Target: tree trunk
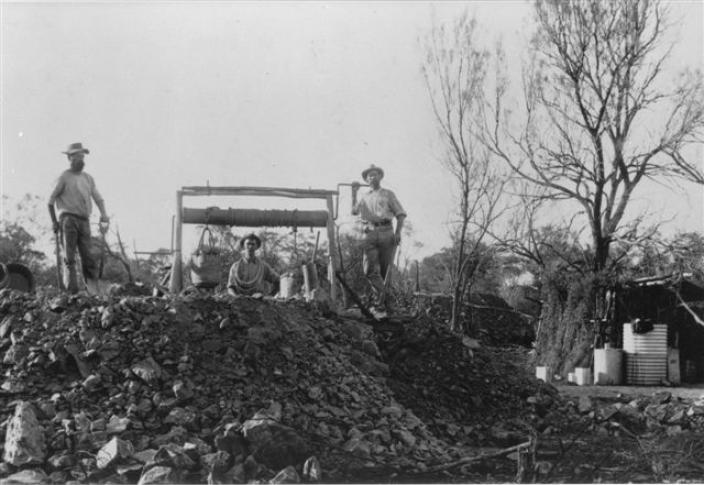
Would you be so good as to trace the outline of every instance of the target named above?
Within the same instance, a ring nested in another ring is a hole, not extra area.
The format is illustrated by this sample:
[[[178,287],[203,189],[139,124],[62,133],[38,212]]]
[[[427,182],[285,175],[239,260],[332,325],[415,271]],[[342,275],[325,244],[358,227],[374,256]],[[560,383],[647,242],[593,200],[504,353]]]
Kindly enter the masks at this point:
[[[553,274],[544,275],[542,290],[543,305],[541,315],[541,327],[536,339],[537,365],[545,365],[564,377],[576,367],[590,365],[592,352],[591,346],[594,338],[594,327],[589,323],[594,313],[594,291],[596,279],[577,274],[565,277],[559,269]]]
[[[454,285],[453,292],[451,310],[450,330],[453,332],[459,332],[461,328],[462,297],[461,285],[458,281],[458,283]]]

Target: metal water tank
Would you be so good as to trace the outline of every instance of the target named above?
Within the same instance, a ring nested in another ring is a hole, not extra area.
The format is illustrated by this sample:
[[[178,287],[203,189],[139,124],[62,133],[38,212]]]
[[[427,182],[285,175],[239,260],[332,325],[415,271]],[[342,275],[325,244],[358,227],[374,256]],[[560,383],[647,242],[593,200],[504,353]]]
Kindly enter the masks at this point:
[[[667,324],[653,324],[653,329],[645,333],[635,333],[633,328],[635,324],[627,323],[623,327],[623,345],[626,367],[626,383],[637,385],[658,385],[667,379]]]

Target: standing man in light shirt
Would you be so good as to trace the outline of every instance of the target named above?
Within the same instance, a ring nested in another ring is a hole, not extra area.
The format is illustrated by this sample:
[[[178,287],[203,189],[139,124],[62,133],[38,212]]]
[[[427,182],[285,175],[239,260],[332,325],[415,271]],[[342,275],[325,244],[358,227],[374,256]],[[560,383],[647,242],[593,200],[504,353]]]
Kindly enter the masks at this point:
[[[89,221],[92,210],[92,200],[94,200],[100,211],[100,229],[104,234],[107,230],[109,222],[103,198],[98,191],[93,177],[83,171],[85,155],[91,153],[80,143],[72,143],[64,153],[67,155],[71,167],[61,174],[49,199],[48,206],[53,226],[53,230],[57,237],[61,234],[63,238],[64,258],[68,273],[68,281],[67,288],[69,292],[74,294],[78,292],[78,285],[76,267],[76,252],[80,255],[84,278],[90,293],[99,293],[98,268],[90,252],[90,246],[91,238]]]
[[[360,184],[353,184],[352,191],[352,213],[360,216],[363,226],[363,269],[372,289],[372,303],[377,313],[386,313],[386,301],[385,280],[387,272],[392,264],[396,248],[400,243],[406,213],[392,190],[381,188],[380,183],[384,175],[383,169],[373,164],[362,172],[362,178],[369,184],[369,188],[357,202],[357,192]],[[393,226],[393,219],[396,219],[396,227]]]

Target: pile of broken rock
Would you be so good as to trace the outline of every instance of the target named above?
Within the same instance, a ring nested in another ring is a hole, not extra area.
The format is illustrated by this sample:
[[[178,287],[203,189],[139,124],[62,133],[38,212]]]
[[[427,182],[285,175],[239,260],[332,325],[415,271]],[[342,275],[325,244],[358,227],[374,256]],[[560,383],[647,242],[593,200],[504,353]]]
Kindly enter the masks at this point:
[[[612,399],[581,396],[575,401],[580,413],[594,420],[594,430],[600,435],[605,436],[620,431],[633,434],[654,433],[662,433],[669,436],[677,435],[686,430],[693,430],[699,432],[704,432],[704,395],[696,399],[676,398],[669,391],[658,391],[649,396],[632,396],[621,394]]]
[[[390,480],[401,473],[412,474],[461,457],[461,443],[449,442],[425,422],[427,409],[414,410],[409,387],[399,384],[404,364],[387,360],[372,326],[354,319],[324,314],[302,301],[281,302],[221,296],[144,297],[140,296],[101,298],[48,294],[30,295],[5,290],[0,291],[0,346],[4,376],[0,391],[0,419],[5,437],[0,475],[5,482],[45,483],[288,483],[326,481]],[[465,409],[501,401],[492,386],[475,387],[473,403],[456,403],[462,410],[444,417],[450,427],[463,429],[463,423],[448,422],[467,415]],[[530,393],[540,393],[544,386],[534,379],[526,378],[513,412],[531,413]],[[447,361],[448,353],[439,348],[424,358],[428,368],[441,368],[429,355]],[[456,356],[456,361],[483,362],[482,349]],[[459,384],[489,381],[478,374]],[[481,372],[481,366],[459,367],[459,371]],[[460,338],[451,342],[463,349]],[[508,387],[500,393],[517,394]]]

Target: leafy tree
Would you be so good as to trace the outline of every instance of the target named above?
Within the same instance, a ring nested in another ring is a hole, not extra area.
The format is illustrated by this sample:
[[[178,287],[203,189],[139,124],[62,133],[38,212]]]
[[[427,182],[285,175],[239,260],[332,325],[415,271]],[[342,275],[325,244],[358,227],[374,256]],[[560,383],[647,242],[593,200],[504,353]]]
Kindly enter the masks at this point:
[[[28,233],[26,229],[16,222],[11,223],[3,223],[0,229],[0,261],[7,263],[20,263],[32,268],[38,268],[46,259],[46,254],[33,248],[36,241],[35,237]]]
[[[452,294],[452,279],[453,275],[451,269],[457,250],[457,244],[444,248],[439,252],[424,258],[421,262],[420,270],[421,274],[420,284],[423,290],[436,293]],[[496,293],[500,284],[501,277],[501,265],[496,248],[485,245],[480,245],[473,255],[465,271],[472,271],[472,290],[484,293]]]
[[[55,272],[55,266],[49,264],[45,253],[39,249],[40,243],[38,239],[43,239],[47,236],[48,228],[40,223],[39,214],[39,208],[44,206],[39,197],[31,194],[26,194],[14,204],[8,196],[2,196],[4,210],[0,224],[0,263],[18,263],[23,264],[31,270],[37,285],[43,285],[55,283],[56,279]]]
[[[630,260],[630,276],[637,277],[667,275],[675,273],[692,273],[694,277],[704,282],[704,234],[697,232],[679,232],[668,240],[657,235],[643,244]]]

